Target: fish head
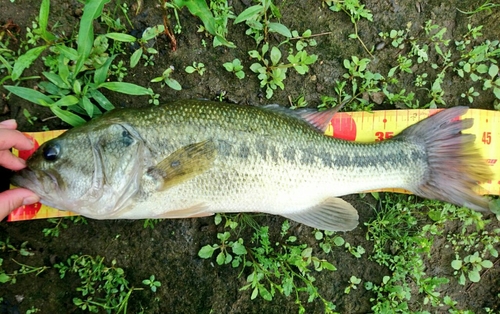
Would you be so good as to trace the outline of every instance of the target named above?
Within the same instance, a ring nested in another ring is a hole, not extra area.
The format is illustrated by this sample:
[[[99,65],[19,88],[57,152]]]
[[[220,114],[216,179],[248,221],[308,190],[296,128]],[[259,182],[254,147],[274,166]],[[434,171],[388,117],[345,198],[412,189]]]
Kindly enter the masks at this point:
[[[93,123],[65,132],[59,137],[44,143],[27,161],[27,167],[14,175],[11,181],[15,185],[29,189],[39,195],[43,204],[62,210],[66,210],[89,217],[99,219],[111,218],[124,208],[132,197],[138,192],[148,150],[144,148],[144,142],[136,130],[126,123],[114,122],[106,119],[105,123]]]

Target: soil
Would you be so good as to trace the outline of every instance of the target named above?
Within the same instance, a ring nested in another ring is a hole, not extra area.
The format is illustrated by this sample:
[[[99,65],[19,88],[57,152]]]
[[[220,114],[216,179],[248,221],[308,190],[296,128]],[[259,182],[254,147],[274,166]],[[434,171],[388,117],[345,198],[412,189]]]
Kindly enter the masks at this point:
[[[163,220],[152,228],[143,228],[143,221],[106,221],[88,220],[88,225],[75,225],[68,221],[69,227],[61,230],[60,237],[45,237],[41,231],[54,225],[44,220],[9,223],[0,222],[0,240],[8,239],[17,246],[26,241],[34,256],[23,257],[16,253],[0,252],[6,270],[16,269],[13,259],[29,265],[52,266],[74,254],[101,255],[108,264],[115,258],[133,287],[143,287],[141,281],[153,274],[162,285],[155,294],[148,289],[133,292],[128,312],[163,313],[294,313],[299,309],[292,299],[279,294],[270,302],[260,299],[250,300],[251,292],[238,290],[245,284],[245,273],[240,277],[240,269],[216,265],[214,259],[206,260],[198,257],[198,251],[203,245],[217,243],[216,235],[223,227],[215,225],[212,217],[195,219]],[[238,48],[212,47],[210,38],[197,31],[200,21],[184,9],[179,13],[183,32],[177,36],[177,50],[173,52],[171,43],[163,36],[154,43],[160,55],[154,59],[155,66],[131,68],[125,81],[153,88],[163,102],[184,98],[223,99],[228,102],[253,105],[272,103],[289,105],[288,100],[303,95],[311,107],[317,107],[322,95],[333,95],[335,81],[345,73],[342,61],[354,55],[369,58],[359,42],[348,37],[354,30],[347,14],[331,12],[322,2],[302,1],[277,1],[283,17],[280,22],[301,33],[309,28],[313,34],[327,33],[316,38],[319,45],[308,50],[318,56],[318,60],[303,77],[289,70],[283,91],[277,90],[272,100],[266,100],[256,77],[247,68],[254,62],[248,58],[247,51],[255,49],[255,42],[245,34],[246,25],[230,25],[229,40],[234,42]],[[411,22],[411,32],[421,35],[426,21],[431,20],[448,29],[446,37],[454,41],[467,32],[467,24],[483,25],[483,39],[498,40],[500,10],[483,11],[473,15],[462,14],[457,9],[467,11],[479,7],[484,1],[461,1],[365,0],[364,5],[373,12],[373,22],[363,21],[358,22],[360,36],[368,47],[383,46],[378,32],[403,29]],[[391,275],[391,270],[368,260],[374,244],[364,238],[368,228],[362,224],[374,218],[372,207],[377,202],[369,196],[362,200],[357,196],[345,197],[360,211],[360,226],[342,237],[353,246],[363,245],[367,253],[358,259],[339,247],[328,256],[320,251],[310,228],[294,224],[294,233],[302,242],[314,247],[315,254],[332,262],[338,271],[315,273],[317,286],[324,297],[335,303],[340,313],[371,313],[373,293],[360,287],[349,294],[343,293],[352,274],[365,281],[381,283],[383,275]],[[33,306],[45,313],[80,313],[71,300],[77,296],[78,279],[74,274],[60,280],[58,270],[52,267],[38,276],[30,275],[20,276],[16,284],[1,284],[0,295],[4,300],[0,308],[0,313],[23,313]],[[450,264],[455,255],[443,238],[437,238],[426,266],[427,275],[449,277],[450,283],[442,286],[440,292],[458,302],[457,307],[481,314],[486,306],[500,313],[500,269],[497,264],[483,275],[480,282],[465,287],[458,284]],[[15,97],[0,100],[0,108],[6,108],[6,113],[0,116],[0,120],[15,118],[21,131],[39,131],[45,125],[52,129],[69,128],[58,119],[43,120],[52,116],[51,112]],[[39,2],[27,0],[0,0],[0,24],[11,20],[20,27],[19,38],[24,38],[27,29],[38,15]],[[59,33],[76,34],[82,5],[79,1],[51,1],[51,23]],[[141,31],[150,26],[163,23],[162,12],[158,7],[158,1],[144,0],[144,9],[139,15],[129,14],[135,29]],[[387,73],[395,64],[398,51],[387,41],[382,49],[375,51],[370,67],[373,72]],[[469,87],[456,76],[448,76],[443,85],[447,106],[470,105],[459,95]],[[135,107],[148,106],[148,98],[107,92],[106,96],[118,107]],[[151,79],[160,75],[169,66],[175,67],[174,77],[183,87],[181,92],[150,83]],[[239,81],[221,65],[235,58],[242,60],[248,77]],[[260,215],[255,218],[260,224],[270,226],[270,230],[280,230],[283,219],[277,216]],[[493,93],[482,92],[470,107],[493,109]],[[203,76],[185,73],[183,69],[195,61],[204,63],[207,69]],[[317,300],[309,304],[304,300],[307,313],[324,313],[323,304]],[[414,311],[428,308],[423,303],[423,296],[415,291],[411,304]],[[39,75],[45,70],[42,61],[37,61],[24,75]],[[234,12],[241,12],[250,5],[250,1],[230,1]],[[24,108],[39,119],[32,124],[23,115]],[[373,109],[394,109],[393,105],[383,103]],[[425,93],[418,91],[416,96],[426,103]],[[403,84],[413,90],[413,77]],[[491,229],[500,227],[496,219],[492,217]],[[446,228],[452,232],[460,226],[450,223]],[[96,24],[96,33],[105,32],[106,28]],[[438,74],[428,67],[429,80]],[[36,80],[29,80],[23,86],[36,86]],[[109,3],[106,8],[113,11],[116,3]],[[8,179],[4,171],[2,178],[5,184]],[[208,44],[205,48],[201,43],[204,38]],[[241,235],[249,239],[250,231]],[[436,308],[430,308],[433,313],[441,312]],[[129,56],[120,56],[125,61]]]

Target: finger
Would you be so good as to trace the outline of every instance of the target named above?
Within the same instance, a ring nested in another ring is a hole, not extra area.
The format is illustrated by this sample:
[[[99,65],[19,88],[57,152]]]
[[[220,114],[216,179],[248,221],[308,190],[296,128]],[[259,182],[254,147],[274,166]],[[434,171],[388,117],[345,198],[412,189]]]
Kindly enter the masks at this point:
[[[5,168],[10,169],[15,171],[20,170],[26,167],[26,161],[22,159],[13,155],[10,151],[6,150],[2,150],[4,151],[0,151],[0,166],[4,167]]]
[[[16,120],[12,119],[8,119],[10,120],[5,120],[1,122],[0,123],[0,128],[10,129],[15,130],[17,128],[17,124]]]
[[[20,132],[19,131],[5,128],[0,128],[0,150],[9,149],[13,147],[19,150],[27,150],[32,149],[34,145],[33,142]]]
[[[0,193],[0,220],[2,220],[11,212],[15,209],[23,205],[27,205],[35,203],[40,200],[38,196],[29,190],[22,188],[15,188],[17,189],[8,190]]]

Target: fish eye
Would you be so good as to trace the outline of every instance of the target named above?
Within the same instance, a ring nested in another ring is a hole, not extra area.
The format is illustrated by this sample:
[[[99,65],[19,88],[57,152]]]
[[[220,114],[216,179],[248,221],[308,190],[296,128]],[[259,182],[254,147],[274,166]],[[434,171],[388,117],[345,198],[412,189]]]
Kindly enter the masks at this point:
[[[42,151],[44,159],[48,161],[54,161],[58,159],[60,152],[60,145],[57,143],[48,143],[43,149],[43,151]]]

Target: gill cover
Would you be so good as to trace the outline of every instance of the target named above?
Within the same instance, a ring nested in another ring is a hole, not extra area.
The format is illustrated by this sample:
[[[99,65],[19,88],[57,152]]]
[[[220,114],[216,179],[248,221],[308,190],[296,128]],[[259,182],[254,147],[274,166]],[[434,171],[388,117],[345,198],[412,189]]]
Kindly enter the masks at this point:
[[[135,129],[126,124],[114,124],[102,126],[94,132],[89,134],[94,164],[91,187],[83,197],[83,199],[92,200],[83,206],[87,208],[76,209],[77,212],[98,219],[103,219],[110,218],[115,215],[127,205],[127,201],[138,191],[146,157],[148,150],[144,147],[144,143],[142,139]]]

